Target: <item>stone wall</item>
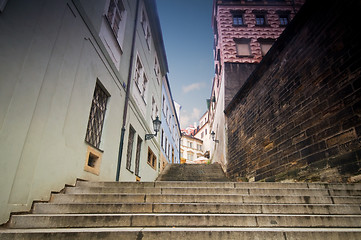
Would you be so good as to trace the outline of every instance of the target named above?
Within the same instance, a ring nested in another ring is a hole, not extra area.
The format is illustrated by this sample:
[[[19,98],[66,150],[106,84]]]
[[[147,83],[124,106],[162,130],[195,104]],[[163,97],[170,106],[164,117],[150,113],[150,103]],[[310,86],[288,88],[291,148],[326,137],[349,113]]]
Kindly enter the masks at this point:
[[[280,181],[284,180],[344,182],[361,180],[361,62],[361,40],[359,35],[360,19],[356,17],[361,9],[359,1],[308,1],[245,83],[225,110],[228,126],[228,157],[227,174],[234,179],[246,181]]]

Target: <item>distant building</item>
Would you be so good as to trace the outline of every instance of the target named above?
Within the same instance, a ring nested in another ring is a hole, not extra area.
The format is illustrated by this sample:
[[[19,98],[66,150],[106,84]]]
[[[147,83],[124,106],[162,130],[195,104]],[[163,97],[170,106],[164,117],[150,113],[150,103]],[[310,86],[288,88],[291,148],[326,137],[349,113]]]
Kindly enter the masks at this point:
[[[170,89],[168,78],[164,76],[162,83],[162,110],[160,114],[162,123],[160,132],[161,142],[160,170],[161,172],[168,163],[180,163],[180,148],[181,132],[178,117],[176,105],[174,103]]]
[[[185,163],[189,164],[196,163],[206,163],[203,159],[203,151],[202,144],[203,146],[203,141],[199,139],[192,136],[187,135],[183,135],[182,137],[181,144],[181,163]]]
[[[194,136],[196,134],[197,130],[196,123],[194,126],[190,126],[185,129],[180,130],[182,131],[182,134],[190,136]]]
[[[197,127],[197,131],[194,136],[194,137],[199,139],[202,140],[203,144],[202,145],[203,155],[204,157],[209,159],[210,157],[210,149],[212,138],[211,140],[211,135],[209,129],[209,118],[208,111],[203,114],[199,121],[199,126]]]
[[[271,47],[273,43],[280,35],[295,15],[295,13],[301,6],[303,1],[283,0],[249,0],[245,1],[227,0],[214,0],[212,20],[212,25],[214,33],[214,54],[215,76],[213,80],[211,95],[209,102],[209,123],[210,131],[213,131],[218,142],[212,141],[211,152],[211,157],[213,162],[219,162],[224,169],[227,162],[227,124],[225,120],[224,110],[236,93],[243,85],[247,78],[261,61]]]

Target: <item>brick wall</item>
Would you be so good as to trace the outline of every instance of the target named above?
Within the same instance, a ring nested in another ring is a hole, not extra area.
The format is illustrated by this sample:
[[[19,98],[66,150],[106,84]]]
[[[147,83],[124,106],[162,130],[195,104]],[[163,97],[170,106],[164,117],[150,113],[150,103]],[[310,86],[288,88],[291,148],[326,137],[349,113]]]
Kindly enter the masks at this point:
[[[335,182],[360,181],[361,175],[361,40],[358,35],[361,25],[361,20],[357,17],[361,9],[360,1],[346,1],[308,1],[272,48],[233,99],[226,109],[228,129],[228,158],[227,175],[238,180],[258,181],[262,180],[271,181],[291,180],[302,181],[326,181]]]

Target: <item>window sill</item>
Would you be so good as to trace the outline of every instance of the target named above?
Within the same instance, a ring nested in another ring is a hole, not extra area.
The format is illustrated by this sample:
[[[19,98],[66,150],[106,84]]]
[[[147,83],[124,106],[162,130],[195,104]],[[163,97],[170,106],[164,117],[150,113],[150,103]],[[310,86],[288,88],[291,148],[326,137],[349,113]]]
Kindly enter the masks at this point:
[[[101,149],[97,147],[85,140],[84,140],[86,144],[93,148],[102,153],[105,151],[103,150],[101,150]]]
[[[156,170],[156,167],[151,165],[148,161],[147,164],[154,170]]]
[[[267,24],[263,25],[257,25],[256,23],[255,27],[260,27],[263,28],[270,27],[272,26]]]
[[[103,16],[105,19],[107,23],[109,31],[111,32],[111,34],[117,43],[118,46],[121,53],[122,55],[123,53],[123,48],[121,42],[121,41],[116,35],[113,30],[110,22],[109,21],[108,17],[104,14]]]

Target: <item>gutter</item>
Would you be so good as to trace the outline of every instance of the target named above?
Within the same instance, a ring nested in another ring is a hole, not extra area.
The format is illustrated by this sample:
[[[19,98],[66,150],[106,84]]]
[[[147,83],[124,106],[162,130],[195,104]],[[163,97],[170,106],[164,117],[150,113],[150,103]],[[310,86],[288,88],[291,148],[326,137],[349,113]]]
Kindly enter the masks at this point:
[[[124,108],[123,117],[123,121],[122,125],[120,143],[119,148],[118,159],[116,177],[116,181],[119,181],[120,176],[120,172],[122,156],[124,141],[124,139],[126,128],[125,128],[128,109],[129,101],[131,78],[133,69],[135,41],[136,32],[138,19],[139,11],[139,4],[140,0],[137,0],[136,7],[136,13],[134,23],[132,39],[131,51],[129,68],[127,82],[126,92]]]

